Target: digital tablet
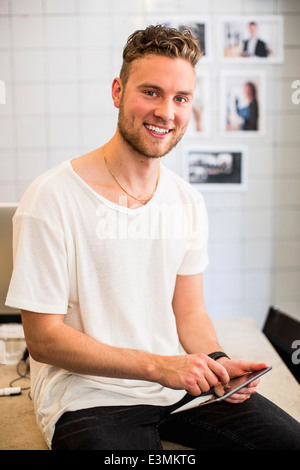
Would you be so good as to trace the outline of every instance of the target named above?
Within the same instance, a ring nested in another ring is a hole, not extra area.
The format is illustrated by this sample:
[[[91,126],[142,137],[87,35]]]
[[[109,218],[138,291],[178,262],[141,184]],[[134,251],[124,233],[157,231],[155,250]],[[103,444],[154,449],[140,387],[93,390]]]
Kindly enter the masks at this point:
[[[252,373],[248,373],[242,376],[232,379],[226,387],[226,393],[222,396],[217,396],[215,393],[213,388],[208,392],[201,394],[200,396],[193,399],[189,402],[178,408],[174,410],[171,414],[200,406],[216,403],[223,401],[242,388],[246,386],[272,369],[271,366]]]

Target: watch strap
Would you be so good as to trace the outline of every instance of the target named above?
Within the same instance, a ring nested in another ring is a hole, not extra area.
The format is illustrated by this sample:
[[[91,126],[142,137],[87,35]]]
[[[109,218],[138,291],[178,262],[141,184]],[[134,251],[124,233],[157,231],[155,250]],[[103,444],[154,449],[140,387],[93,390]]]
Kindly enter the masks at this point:
[[[216,360],[222,357],[226,357],[226,358],[230,359],[228,355],[225,352],[221,351],[215,351],[217,352],[213,352],[207,355],[214,360]]]

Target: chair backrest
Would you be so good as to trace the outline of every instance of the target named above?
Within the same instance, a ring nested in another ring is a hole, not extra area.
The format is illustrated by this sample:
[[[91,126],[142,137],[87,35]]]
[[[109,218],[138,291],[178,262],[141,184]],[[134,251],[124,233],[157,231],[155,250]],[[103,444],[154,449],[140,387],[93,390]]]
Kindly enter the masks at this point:
[[[0,314],[2,319],[3,315],[11,316],[13,318],[12,314],[19,313],[19,309],[13,309],[5,306],[5,302],[13,267],[13,258],[12,235],[12,219],[17,207],[17,203],[11,202],[13,203],[0,203]]]
[[[297,319],[293,318],[281,310],[276,306],[270,306],[262,331],[271,343],[300,384],[300,323]]]

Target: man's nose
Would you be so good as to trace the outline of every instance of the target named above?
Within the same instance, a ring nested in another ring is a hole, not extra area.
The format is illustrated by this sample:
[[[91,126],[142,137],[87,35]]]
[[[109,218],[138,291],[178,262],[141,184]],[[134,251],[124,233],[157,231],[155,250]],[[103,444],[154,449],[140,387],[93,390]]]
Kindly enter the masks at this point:
[[[167,121],[174,120],[175,115],[174,108],[174,104],[172,99],[164,98],[166,99],[161,100],[157,106],[154,112],[154,113],[156,117],[160,117],[162,120]]]

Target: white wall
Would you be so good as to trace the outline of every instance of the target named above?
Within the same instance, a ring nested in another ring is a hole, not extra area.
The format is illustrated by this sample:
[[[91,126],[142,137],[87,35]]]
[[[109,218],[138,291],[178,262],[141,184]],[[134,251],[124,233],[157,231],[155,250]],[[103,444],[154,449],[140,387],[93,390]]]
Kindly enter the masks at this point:
[[[300,157],[299,153],[300,133],[300,106],[291,102],[292,82],[300,78],[300,2],[296,0],[150,0],[88,0],[0,0],[0,79],[6,84],[6,104],[0,104],[0,201],[19,200],[24,190],[37,175],[65,159],[74,157],[101,145],[113,135],[116,122],[116,113],[110,97],[110,87],[113,77],[119,73],[122,48],[129,34],[143,26],[146,14],[186,15],[195,14],[208,15],[212,23],[212,63],[202,65],[212,75],[211,106],[212,132],[204,143],[223,144],[218,128],[218,92],[220,73],[224,67],[218,59],[216,34],[219,17],[225,14],[284,14],[284,43],[285,61],[283,65],[261,66],[267,77],[266,135],[257,139],[249,138],[242,141],[248,148],[248,186],[246,192],[205,193],[210,219],[210,266],[205,276],[205,288],[208,310],[212,317],[250,315],[261,325],[270,304],[276,303],[291,314],[300,318],[300,217]],[[166,159],[166,163],[180,172],[181,146]],[[239,139],[230,138],[230,143],[241,143]]]

